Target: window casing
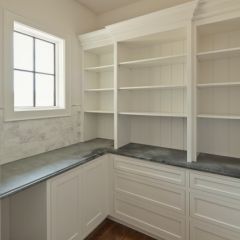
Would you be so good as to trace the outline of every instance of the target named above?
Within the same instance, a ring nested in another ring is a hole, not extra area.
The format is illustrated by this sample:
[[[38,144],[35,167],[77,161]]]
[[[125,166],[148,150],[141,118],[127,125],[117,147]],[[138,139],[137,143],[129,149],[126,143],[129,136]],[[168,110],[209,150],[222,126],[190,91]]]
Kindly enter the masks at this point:
[[[49,31],[38,26],[36,27],[30,22],[23,18],[6,11],[4,17],[5,21],[4,38],[4,55],[5,65],[4,74],[5,78],[4,83],[4,115],[5,121],[10,121],[53,117],[66,116],[70,116],[70,84],[69,80],[70,74],[69,67],[70,58],[69,53],[70,47],[68,35],[60,38],[48,33]]]

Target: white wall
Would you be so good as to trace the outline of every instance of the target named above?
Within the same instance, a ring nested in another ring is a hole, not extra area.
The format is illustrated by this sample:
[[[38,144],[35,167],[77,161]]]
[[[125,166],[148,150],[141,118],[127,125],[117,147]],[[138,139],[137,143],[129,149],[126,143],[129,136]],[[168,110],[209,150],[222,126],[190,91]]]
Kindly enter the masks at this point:
[[[101,28],[107,25],[132,18],[146,14],[166,8],[167,8],[190,1],[192,0],[141,0],[139,1],[131,4],[124,7],[113,10],[99,15],[98,16],[97,20],[99,28]]]
[[[80,141],[80,104],[81,98],[80,94],[81,82],[81,57],[79,43],[77,37],[78,34],[88,32],[96,29],[96,18],[94,14],[73,0],[0,0],[0,164],[40,153],[75,143]],[[36,24],[42,26],[52,32],[70,36],[71,40],[71,64],[72,106],[72,116],[68,117],[47,119],[10,122],[4,122],[3,117],[3,64],[3,16],[4,8],[16,14],[24,17]]]

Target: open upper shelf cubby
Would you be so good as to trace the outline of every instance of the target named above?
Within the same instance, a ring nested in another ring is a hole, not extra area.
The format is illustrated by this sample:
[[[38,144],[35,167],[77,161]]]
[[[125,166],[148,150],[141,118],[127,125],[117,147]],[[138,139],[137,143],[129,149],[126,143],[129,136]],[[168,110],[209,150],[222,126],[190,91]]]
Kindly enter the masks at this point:
[[[101,47],[88,50],[85,51],[84,58],[84,69],[87,71],[94,71],[98,72],[105,71],[109,71],[113,70],[113,48],[114,50],[113,45],[109,45],[107,46]]]
[[[83,140],[85,141],[96,138],[102,138],[113,139],[114,126],[114,117],[113,115],[114,111],[113,107],[114,97],[113,93],[114,87],[113,81],[114,77],[114,60],[113,45],[109,45],[90,49],[84,51],[84,64],[83,62],[84,69],[83,92],[83,104],[84,102],[83,121],[84,123],[82,128],[83,132]]]
[[[198,152],[207,153],[216,155],[240,158],[240,104],[240,44],[240,18],[212,23],[201,25],[197,27],[197,70],[197,94],[198,108],[197,112],[198,122],[197,132]]]

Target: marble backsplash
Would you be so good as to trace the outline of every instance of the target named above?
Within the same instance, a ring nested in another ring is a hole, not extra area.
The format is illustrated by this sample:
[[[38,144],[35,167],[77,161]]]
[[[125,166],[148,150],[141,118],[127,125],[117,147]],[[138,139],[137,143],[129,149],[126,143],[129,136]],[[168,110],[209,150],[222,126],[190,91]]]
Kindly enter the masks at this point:
[[[66,146],[80,142],[81,137],[80,126],[80,107],[75,105],[72,109],[72,115],[69,117],[63,117],[43,119],[36,120],[32,120],[9,122],[4,122],[3,115],[3,110],[0,110],[0,164],[2,164],[45,152]]]

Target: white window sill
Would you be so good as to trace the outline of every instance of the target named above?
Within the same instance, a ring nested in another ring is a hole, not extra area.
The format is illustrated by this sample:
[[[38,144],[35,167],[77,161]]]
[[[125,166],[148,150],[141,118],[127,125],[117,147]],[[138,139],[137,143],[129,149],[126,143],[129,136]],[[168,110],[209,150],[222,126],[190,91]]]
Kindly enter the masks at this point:
[[[65,109],[57,108],[48,109],[50,108],[41,108],[35,109],[33,110],[32,108],[24,109],[22,107],[20,111],[20,109],[13,111],[6,111],[5,109],[5,115],[4,119],[6,122],[15,121],[27,120],[42,119],[58,117],[66,117],[71,116],[71,109],[69,108]]]

